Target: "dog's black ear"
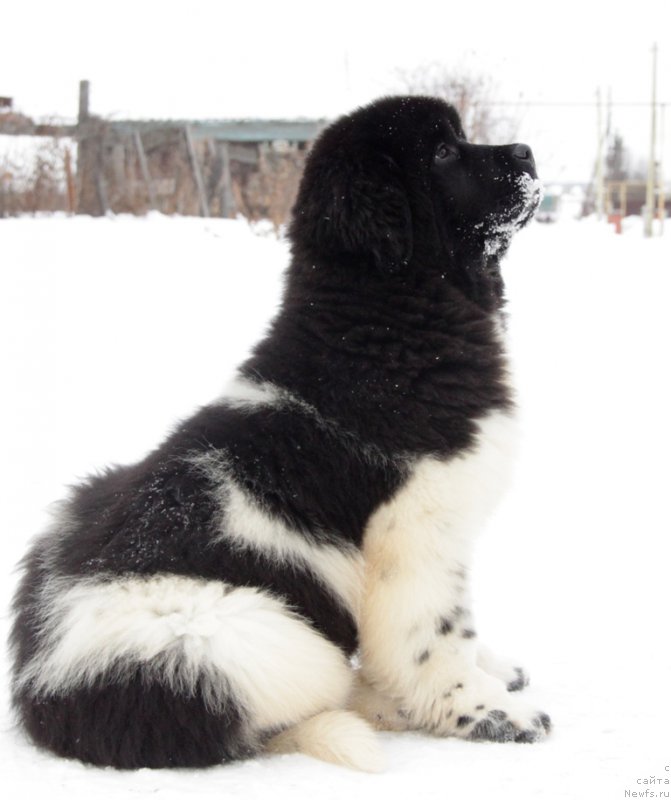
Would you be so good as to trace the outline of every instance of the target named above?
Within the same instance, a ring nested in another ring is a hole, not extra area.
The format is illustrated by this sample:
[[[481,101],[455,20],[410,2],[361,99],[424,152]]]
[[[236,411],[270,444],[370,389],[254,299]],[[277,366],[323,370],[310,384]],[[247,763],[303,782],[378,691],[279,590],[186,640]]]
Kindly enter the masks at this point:
[[[412,223],[409,203],[401,171],[393,159],[377,151],[354,153],[343,148],[337,153],[313,152],[306,166],[293,213],[291,235],[294,241],[316,252],[350,263],[367,263],[382,271],[397,272],[411,259],[413,246]]]

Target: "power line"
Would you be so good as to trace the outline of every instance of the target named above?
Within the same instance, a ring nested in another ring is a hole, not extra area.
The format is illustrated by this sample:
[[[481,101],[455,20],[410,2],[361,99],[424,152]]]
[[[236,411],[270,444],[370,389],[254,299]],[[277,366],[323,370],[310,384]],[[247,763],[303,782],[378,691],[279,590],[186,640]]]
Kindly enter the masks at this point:
[[[476,105],[485,106],[517,106],[540,107],[581,107],[593,109],[597,106],[597,101],[521,101],[492,101],[480,102]],[[608,104],[612,107],[645,107],[650,108],[652,105],[651,101],[640,101],[624,102],[612,101]],[[659,107],[671,106],[671,101],[664,101],[655,103]]]

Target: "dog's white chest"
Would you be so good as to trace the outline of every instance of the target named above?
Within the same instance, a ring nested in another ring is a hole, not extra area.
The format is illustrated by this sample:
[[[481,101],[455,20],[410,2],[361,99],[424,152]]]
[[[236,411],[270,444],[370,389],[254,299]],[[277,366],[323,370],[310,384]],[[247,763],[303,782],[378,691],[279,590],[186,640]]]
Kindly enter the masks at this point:
[[[393,562],[395,570],[412,571],[413,565],[424,570],[430,561],[447,559],[453,565],[466,561],[474,533],[481,527],[509,483],[517,443],[517,427],[514,419],[509,413],[495,412],[478,421],[479,431],[472,446],[451,459],[443,460],[427,456],[416,462],[409,478],[394,497],[377,509],[369,521],[364,538],[364,556],[367,562]]]

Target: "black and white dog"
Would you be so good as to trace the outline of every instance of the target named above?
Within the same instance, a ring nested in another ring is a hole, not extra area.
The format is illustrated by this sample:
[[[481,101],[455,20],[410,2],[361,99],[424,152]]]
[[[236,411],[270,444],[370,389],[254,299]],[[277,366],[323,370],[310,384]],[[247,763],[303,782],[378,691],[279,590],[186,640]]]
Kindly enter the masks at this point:
[[[550,719],[512,693],[527,682],[521,669],[504,665],[482,650],[469,611],[468,582],[473,539],[506,483],[515,424],[502,332],[503,287],[498,264],[513,234],[531,218],[540,197],[531,150],[526,145],[480,146],[467,142],[456,111],[438,99],[385,98],[338,120],[322,133],[309,156],[291,224],[292,256],[280,313],[224,395],[180,426],[139,464],[111,469],[76,488],[52,529],[36,541],[24,561],[24,575],[15,599],[13,700],[21,722],[35,742],[61,755],[121,768],[212,765],[266,751],[299,751],[371,771],[380,768],[380,752],[372,729],[417,729],[474,740],[531,742],[546,736]],[[358,651],[359,669],[349,660]]]

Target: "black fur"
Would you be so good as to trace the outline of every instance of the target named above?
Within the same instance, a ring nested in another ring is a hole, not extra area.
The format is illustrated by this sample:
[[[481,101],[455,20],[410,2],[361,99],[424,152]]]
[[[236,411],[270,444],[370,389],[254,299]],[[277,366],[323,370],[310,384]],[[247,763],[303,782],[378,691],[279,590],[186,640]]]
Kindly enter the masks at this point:
[[[224,457],[234,478],[268,514],[278,517],[309,540],[359,547],[367,519],[406,479],[410,459],[423,455],[449,456],[470,446],[477,417],[512,404],[505,380],[505,359],[496,329],[504,292],[497,264],[510,236],[495,229],[502,221],[520,225],[526,220],[525,199],[517,178],[534,174],[533,161],[512,146],[488,147],[467,143],[455,110],[433,98],[386,98],[337,121],[322,134],[310,153],[294,210],[291,228],[292,258],[281,309],[269,332],[239,371],[253,382],[270,382],[302,402],[242,410],[224,402],[208,406],[183,424],[154,452],[137,465],[110,469],[73,490],[65,523],[38,541],[24,561],[25,574],[15,599],[12,639],[16,676],[42,644],[40,591],[46,579],[176,574],[265,588],[281,598],[348,654],[358,646],[353,618],[308,568],[289,568],[257,552],[228,546],[222,538],[212,542],[217,516],[209,477],[192,462],[194,454]],[[152,679],[140,665],[132,676],[101,676],[96,686],[35,700],[28,687],[15,687],[13,703],[34,741],[64,756],[120,767],[205,765],[257,752],[258,740],[242,733],[246,710],[232,694],[225,712],[209,712],[197,693],[183,697]],[[438,632],[448,634],[453,626],[445,617]]]
[[[516,678],[507,684],[507,691],[512,692],[519,691],[523,689],[529,682],[528,678],[522,669],[518,667],[515,667]]]
[[[438,626],[438,633],[441,635],[447,635],[453,631],[453,623],[447,618],[440,618]]]
[[[209,710],[198,695],[178,695],[156,681],[147,680],[139,668],[136,673],[121,680],[103,674],[97,684],[71,692],[64,696],[48,696],[36,702],[23,696],[17,699],[25,728],[35,741],[62,756],[73,757],[101,766],[113,765],[122,768],[193,766],[203,767],[254,754],[252,743],[246,741],[241,724],[241,711],[235,703],[217,714]]]

